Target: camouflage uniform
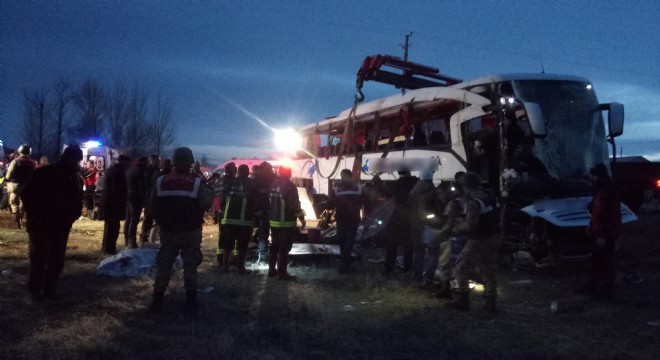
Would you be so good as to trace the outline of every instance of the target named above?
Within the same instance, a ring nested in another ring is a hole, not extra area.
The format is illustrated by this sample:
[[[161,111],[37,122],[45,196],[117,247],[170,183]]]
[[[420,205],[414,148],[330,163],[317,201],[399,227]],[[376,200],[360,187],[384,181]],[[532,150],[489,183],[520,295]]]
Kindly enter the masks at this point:
[[[28,155],[21,155],[13,160],[8,167],[6,177],[8,181],[7,187],[9,194],[9,202],[11,206],[12,213],[20,215],[21,205],[20,194],[34,171],[36,164]]]
[[[158,270],[154,285],[154,292],[164,292],[168,286],[171,276],[171,269],[180,250],[183,263],[184,287],[186,291],[197,291],[197,268],[201,263],[203,259],[201,251],[202,229],[200,228],[195,230],[178,233],[161,232],[160,239],[161,247],[156,260]]]
[[[483,190],[475,190],[468,194],[469,198],[465,204],[465,222],[459,224],[454,227],[454,232],[467,235],[467,242],[458,257],[456,265],[456,278],[459,292],[469,292],[469,277],[474,273],[474,269],[477,268],[484,285],[484,296],[493,298],[497,296],[496,283],[496,276],[498,245],[498,239],[495,235],[487,238],[476,238],[474,234],[479,226],[479,218],[483,211],[482,206],[476,199],[480,200],[485,204],[490,203],[488,196]]]

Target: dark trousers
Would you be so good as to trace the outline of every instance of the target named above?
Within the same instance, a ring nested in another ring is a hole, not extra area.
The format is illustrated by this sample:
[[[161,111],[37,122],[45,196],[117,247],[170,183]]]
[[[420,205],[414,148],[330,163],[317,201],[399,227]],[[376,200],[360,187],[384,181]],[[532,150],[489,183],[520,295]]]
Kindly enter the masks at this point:
[[[143,203],[139,201],[128,201],[126,211],[126,218],[124,226],[124,234],[126,239],[135,239],[137,235],[137,229],[143,207]]]
[[[399,247],[403,248],[403,263],[404,271],[408,271],[412,270],[413,250],[413,245],[411,239],[410,226],[403,226],[398,229],[394,229],[390,228],[386,230],[386,242],[385,246],[386,250],[385,259],[385,272],[393,272]]]
[[[224,225],[225,237],[224,247],[225,253],[231,252],[236,244],[237,250],[242,251],[247,250],[249,241],[251,237],[252,233],[252,227],[250,226],[228,225]]]
[[[337,221],[337,235],[340,247],[341,267],[343,270],[347,270],[350,266],[351,260],[351,256],[354,246],[358,228],[359,226],[359,220],[355,221],[350,220],[348,221],[344,220],[342,221]]]
[[[29,258],[30,262],[28,284],[28,289],[33,296],[40,296],[42,292],[49,295],[54,295],[57,287],[57,281],[64,267],[65,255],[66,247],[71,226],[61,225],[59,226],[53,226],[41,227],[29,233]]]
[[[104,230],[102,244],[102,251],[107,254],[111,254],[112,255],[116,253],[116,245],[120,230],[120,219],[108,219],[106,218],[104,222]]]
[[[614,294],[616,271],[615,247],[616,239],[605,239],[605,245],[596,245],[592,256],[593,260],[593,266],[588,284],[589,287],[599,294],[610,296]]]
[[[433,281],[438,264],[440,253],[440,245],[428,245],[422,243],[415,245],[415,247],[413,263],[414,277],[416,281],[422,281],[425,283],[430,283]]]
[[[91,186],[86,186],[84,196],[87,211],[88,210],[93,211],[95,207],[94,200],[94,196],[96,188],[97,187],[93,185]]]
[[[281,228],[275,227],[271,227],[272,236],[271,238],[272,242],[271,245],[270,250],[272,254],[277,254],[281,256],[287,256],[292,247],[295,228],[291,227],[285,227]]]

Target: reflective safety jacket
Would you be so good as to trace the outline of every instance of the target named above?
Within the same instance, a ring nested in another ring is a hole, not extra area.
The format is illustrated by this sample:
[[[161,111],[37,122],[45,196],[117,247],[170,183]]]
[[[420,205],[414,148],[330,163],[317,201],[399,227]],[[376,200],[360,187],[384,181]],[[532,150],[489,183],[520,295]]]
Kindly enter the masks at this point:
[[[166,175],[158,177],[156,181],[155,187],[152,193],[149,205],[157,224],[160,225],[162,231],[169,232],[183,232],[195,230],[201,228],[204,221],[204,210],[210,206],[211,198],[203,184],[201,179],[189,173],[182,173],[174,171]]]
[[[298,191],[295,185],[289,180],[279,178],[272,183],[270,191],[269,223],[271,227],[281,228],[288,227],[295,227],[297,218],[302,216],[301,205],[299,200]]]
[[[231,225],[248,226],[252,227],[254,224],[254,213],[256,210],[256,202],[258,194],[258,189],[250,178],[246,178],[238,177],[230,184],[223,197],[221,207],[224,210],[221,225]]]

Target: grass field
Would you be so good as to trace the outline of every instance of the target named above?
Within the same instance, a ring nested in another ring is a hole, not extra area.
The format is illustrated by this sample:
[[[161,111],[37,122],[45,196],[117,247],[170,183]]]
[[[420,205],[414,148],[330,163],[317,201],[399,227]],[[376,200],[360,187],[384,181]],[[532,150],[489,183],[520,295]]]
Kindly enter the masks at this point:
[[[639,222],[626,226],[626,238],[621,256],[620,270],[637,269],[644,281],[638,285],[620,281],[618,299],[613,303],[584,303],[584,313],[553,315],[549,309],[552,300],[581,301],[572,291],[584,277],[585,264],[565,265],[548,269],[532,269],[514,272],[502,269],[499,276],[499,313],[493,320],[479,313],[483,300],[478,293],[473,294],[473,312],[459,313],[443,308],[445,301],[429,298],[428,293],[413,286],[410,273],[384,277],[380,272],[382,265],[364,260],[357,265],[358,271],[348,275],[337,274],[335,259],[294,259],[290,271],[299,277],[296,282],[282,282],[265,276],[265,269],[249,275],[222,274],[215,269],[215,247],[217,227],[210,225],[204,227],[204,262],[199,268],[200,288],[214,287],[213,292],[199,292],[200,311],[186,314],[181,271],[176,273],[167,293],[164,314],[148,313],[152,282],[151,278],[115,279],[95,276],[96,265],[104,258],[100,252],[103,222],[81,220],[75,223],[70,237],[65,268],[60,280],[58,300],[32,303],[25,290],[27,267],[27,233],[12,228],[9,214],[3,212],[0,216],[0,309],[0,359],[491,359],[660,359],[660,330],[646,326],[646,321],[660,312],[660,213],[644,213]]]

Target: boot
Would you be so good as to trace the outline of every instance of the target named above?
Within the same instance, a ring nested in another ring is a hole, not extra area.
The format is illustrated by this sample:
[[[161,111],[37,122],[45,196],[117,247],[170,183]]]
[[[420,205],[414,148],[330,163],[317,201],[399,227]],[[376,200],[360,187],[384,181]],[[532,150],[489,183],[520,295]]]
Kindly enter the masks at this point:
[[[296,277],[292,275],[288,274],[287,270],[288,264],[286,255],[280,255],[277,260],[277,264],[279,280],[289,281],[291,280],[295,280]]]
[[[191,312],[197,310],[197,291],[195,290],[187,290],[186,293],[186,310]]]
[[[269,251],[268,258],[268,264],[269,266],[268,277],[274,277],[278,275],[278,270],[276,269],[277,255],[276,253],[270,252]]]
[[[486,303],[483,309],[486,314],[490,315],[494,315],[497,313],[496,306],[496,297],[492,296],[490,296],[486,298]]]
[[[247,255],[247,250],[240,250],[238,251],[237,260],[238,274],[247,274],[251,273],[251,271],[246,269],[245,266],[246,259]]]
[[[138,248],[136,240],[136,238],[134,237],[128,239],[128,247],[131,249],[136,249]]]
[[[150,308],[151,312],[158,313],[162,311],[163,305],[164,296],[164,292],[158,292],[154,291],[152,304]]]
[[[224,273],[228,273],[229,271],[229,261],[230,263],[231,252],[229,252],[225,250],[225,251],[222,255],[223,260],[222,261],[222,270]]]
[[[469,292],[465,291],[461,291],[457,292],[457,298],[447,304],[447,307],[450,308],[464,311],[468,311],[470,309],[470,305]]]
[[[450,281],[448,280],[441,282],[441,283],[438,288],[437,291],[432,294],[432,297],[437,298],[444,298],[451,299],[452,297]]]
[[[22,221],[20,212],[16,212],[18,213],[15,213],[15,222],[18,229],[22,229]]]

